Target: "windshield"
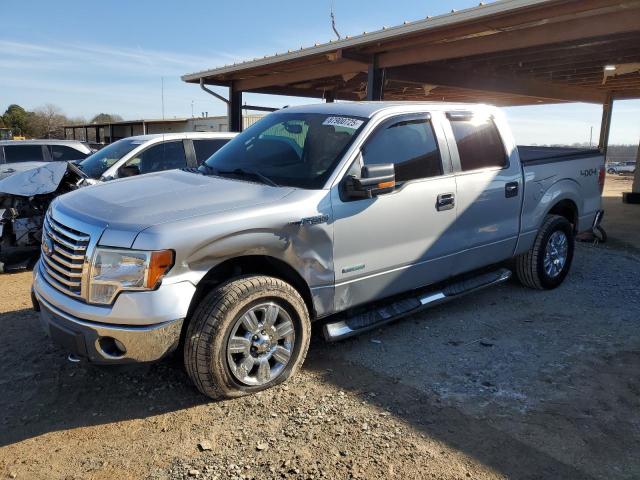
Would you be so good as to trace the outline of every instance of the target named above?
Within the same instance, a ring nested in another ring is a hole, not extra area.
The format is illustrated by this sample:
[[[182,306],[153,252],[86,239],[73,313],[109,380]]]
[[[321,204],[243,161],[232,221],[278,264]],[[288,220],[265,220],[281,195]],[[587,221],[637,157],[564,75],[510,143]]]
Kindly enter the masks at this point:
[[[312,189],[321,189],[344,153],[366,122],[366,118],[309,113],[293,113],[277,112],[269,115],[240,134],[211,156],[200,169],[203,174],[212,173],[218,175],[235,175],[266,183]]]
[[[88,177],[95,179],[100,179],[103,173],[123,157],[144,142],[140,140],[126,139],[121,139],[105,147],[93,154],[89,156],[77,165]]]

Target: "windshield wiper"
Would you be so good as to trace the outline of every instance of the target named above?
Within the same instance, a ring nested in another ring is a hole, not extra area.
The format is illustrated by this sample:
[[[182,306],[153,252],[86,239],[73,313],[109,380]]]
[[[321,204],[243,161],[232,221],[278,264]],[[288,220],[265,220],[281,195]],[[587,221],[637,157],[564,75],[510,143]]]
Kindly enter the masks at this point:
[[[260,180],[261,182],[274,187],[279,187],[279,185],[271,179],[263,174],[257,171],[248,169],[238,168],[233,169],[235,170],[225,170],[227,171],[217,170],[212,174],[218,174],[222,175],[229,174],[241,176],[248,176],[256,178]],[[214,171],[215,169],[212,167],[206,166]]]

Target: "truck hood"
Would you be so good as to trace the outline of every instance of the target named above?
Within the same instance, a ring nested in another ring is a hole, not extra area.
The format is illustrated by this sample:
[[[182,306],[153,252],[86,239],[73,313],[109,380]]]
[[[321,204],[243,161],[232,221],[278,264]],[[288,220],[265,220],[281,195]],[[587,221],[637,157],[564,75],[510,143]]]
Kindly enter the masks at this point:
[[[61,210],[64,214],[93,225],[105,228],[99,244],[117,247],[129,248],[139,232],[149,227],[196,216],[209,215],[225,211],[244,208],[277,201],[291,192],[294,188],[286,187],[273,187],[256,183],[199,174],[175,170],[107,182],[74,191],[59,198],[54,208]]]

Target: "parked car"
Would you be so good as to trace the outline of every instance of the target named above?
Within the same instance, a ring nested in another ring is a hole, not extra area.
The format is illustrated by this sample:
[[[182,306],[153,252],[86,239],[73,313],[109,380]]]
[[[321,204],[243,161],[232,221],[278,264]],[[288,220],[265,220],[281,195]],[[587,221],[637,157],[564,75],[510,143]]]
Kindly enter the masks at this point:
[[[40,248],[43,216],[52,199],[77,188],[123,177],[155,172],[176,168],[196,168],[233,137],[235,133],[173,133],[137,136],[126,138],[113,143],[96,152],[75,165],[52,162],[35,169],[31,169],[0,181],[0,270],[23,268],[36,261]]]
[[[232,138],[237,134],[231,133],[187,132],[183,133],[153,134],[136,136],[124,138],[104,147],[78,164],[78,168],[88,177],[89,181],[101,181],[178,168],[196,168]]]
[[[233,397],[259,391],[282,382],[298,370],[308,350],[312,321],[323,320],[325,337],[334,341],[365,331],[419,310],[507,280],[513,272],[524,286],[543,290],[558,287],[568,274],[574,253],[574,234],[599,224],[605,162],[600,151],[516,147],[501,111],[491,107],[455,104],[383,103],[334,103],[287,108],[268,115],[225,145],[196,171],[175,170],[74,191],[55,200],[46,216],[41,259],[34,270],[33,303],[51,337],[74,355],[100,364],[155,361],[181,346],[187,373],[201,392],[213,398]]]
[[[632,161],[628,161],[624,162],[615,162],[606,164],[607,173],[612,174],[634,173],[636,166],[636,162]]]
[[[80,141],[62,140],[7,140],[5,141],[0,141],[0,179],[5,178],[17,172],[29,170],[53,161],[75,161],[82,160],[92,153],[91,149]]]

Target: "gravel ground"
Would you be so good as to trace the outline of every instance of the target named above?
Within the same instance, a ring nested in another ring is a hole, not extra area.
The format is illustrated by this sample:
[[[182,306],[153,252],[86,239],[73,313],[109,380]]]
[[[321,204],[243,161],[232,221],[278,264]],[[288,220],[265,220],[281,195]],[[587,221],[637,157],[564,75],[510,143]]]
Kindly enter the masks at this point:
[[[328,344],[315,336],[303,372],[285,385],[251,397],[217,403],[207,401],[189,383],[178,361],[168,360],[154,365],[116,368],[67,363],[64,352],[49,343],[40,330],[29,302],[30,272],[0,276],[0,327],[0,478],[128,479],[233,478],[242,479],[297,478],[436,478],[441,479],[640,478],[640,294],[637,281],[640,253],[580,244],[572,272],[563,286],[552,292],[534,292],[509,283],[411,317],[371,333],[336,344]]]

